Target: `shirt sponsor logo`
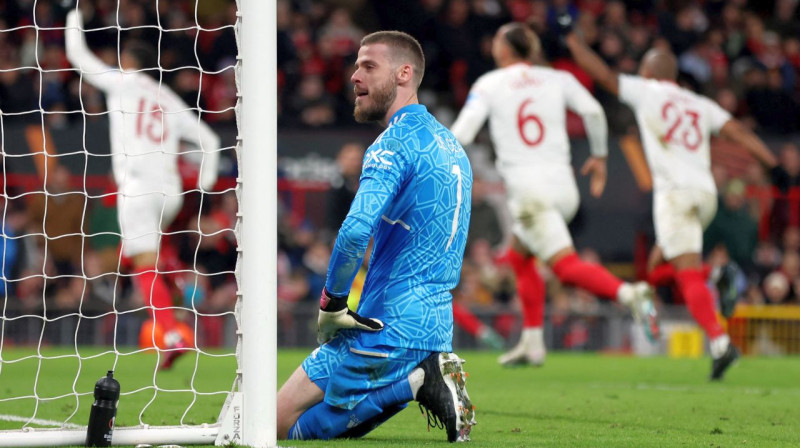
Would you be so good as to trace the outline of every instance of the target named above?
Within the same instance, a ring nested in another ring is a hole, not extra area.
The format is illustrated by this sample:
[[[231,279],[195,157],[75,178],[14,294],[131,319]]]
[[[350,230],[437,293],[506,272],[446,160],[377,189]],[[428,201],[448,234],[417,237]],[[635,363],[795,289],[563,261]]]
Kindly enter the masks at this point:
[[[375,150],[368,151],[366,155],[366,160],[364,164],[364,168],[370,168],[389,169],[393,164],[388,158],[394,155],[393,151],[382,149],[373,149]]]

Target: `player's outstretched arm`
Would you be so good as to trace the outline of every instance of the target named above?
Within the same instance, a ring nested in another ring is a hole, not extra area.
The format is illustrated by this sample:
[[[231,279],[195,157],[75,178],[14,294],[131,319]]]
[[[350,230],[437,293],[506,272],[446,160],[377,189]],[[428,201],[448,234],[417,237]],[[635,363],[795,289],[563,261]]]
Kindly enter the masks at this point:
[[[757,135],[747,128],[739,121],[735,119],[729,119],[720,130],[719,134],[723,137],[743,147],[752,155],[764,166],[769,169],[777,165],[777,160],[770,150],[768,149],[766,145]]]
[[[113,73],[113,68],[108,66],[99,59],[89,48],[86,42],[83,29],[83,19],[81,13],[77,10],[71,10],[67,15],[66,19],[65,42],[65,48],[67,58],[73,67],[79,68],[87,81],[96,87],[106,91],[112,89],[118,80]]]
[[[776,158],[766,145],[757,135],[747,128],[739,121],[735,119],[729,119],[719,131],[719,135],[743,147],[768,170],[773,184],[782,190],[788,189],[788,175],[778,163]]]
[[[575,32],[571,32],[565,36],[565,43],[577,64],[593,78],[599,84],[608,91],[616,96],[619,94],[618,77],[611,69],[592,49],[588,47]]]

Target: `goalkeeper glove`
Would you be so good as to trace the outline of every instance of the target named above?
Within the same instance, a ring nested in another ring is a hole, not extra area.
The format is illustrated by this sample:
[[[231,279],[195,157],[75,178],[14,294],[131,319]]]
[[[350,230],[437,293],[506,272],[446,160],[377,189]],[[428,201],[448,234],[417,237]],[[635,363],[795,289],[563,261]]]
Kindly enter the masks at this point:
[[[318,328],[317,339],[318,343],[323,344],[331,340],[340,329],[356,329],[368,331],[379,331],[383,329],[384,325],[379,319],[365,318],[348,309],[347,304],[347,297],[334,296],[329,293],[323,288],[320,300],[320,310],[318,318]]]

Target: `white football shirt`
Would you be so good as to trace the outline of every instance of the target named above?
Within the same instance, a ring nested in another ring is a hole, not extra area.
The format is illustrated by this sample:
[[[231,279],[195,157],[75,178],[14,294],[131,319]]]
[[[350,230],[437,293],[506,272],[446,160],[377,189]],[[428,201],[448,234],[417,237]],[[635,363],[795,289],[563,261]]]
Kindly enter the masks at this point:
[[[82,18],[75,10],[67,15],[65,38],[67,57],[73,66],[81,69],[84,80],[105,93],[109,118],[109,127],[113,174],[120,192],[124,194],[138,194],[150,192],[171,192],[182,185],[177,163],[181,140],[201,149],[203,154],[198,186],[206,191],[211,190],[217,179],[220,140],[215,132],[167,86],[140,72],[122,72],[119,68],[106,65],[88,48],[82,30]]]
[[[466,103],[452,127],[452,132],[463,145],[471,143],[488,117],[490,132],[497,156],[497,166],[501,173],[507,173],[513,168],[530,168],[532,177],[542,176],[542,181],[562,178],[572,179],[570,148],[566,127],[566,108],[582,116],[589,139],[592,154],[604,157],[607,153],[607,127],[603,109],[590,93],[568,72],[521,63],[493,70],[480,77],[473,86]]]
[[[709,99],[680,87],[672,82],[627,75],[619,75],[619,98],[634,110],[647,160],[653,177],[654,191],[664,191],[690,189],[716,193],[716,189],[710,169],[710,136],[718,132],[731,117],[729,113]]]

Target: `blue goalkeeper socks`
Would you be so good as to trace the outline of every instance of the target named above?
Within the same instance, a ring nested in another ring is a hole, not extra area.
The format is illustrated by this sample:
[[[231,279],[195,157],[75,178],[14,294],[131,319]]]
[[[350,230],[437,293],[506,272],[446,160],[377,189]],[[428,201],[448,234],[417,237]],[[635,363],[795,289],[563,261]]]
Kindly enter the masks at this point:
[[[305,411],[289,431],[288,438],[294,440],[325,440],[337,437],[348,431],[361,425],[370,425],[369,430],[358,433],[362,435],[364,434],[378,425],[387,419],[375,419],[384,413],[384,409],[393,411],[389,416],[399,412],[398,406],[413,400],[413,395],[407,378],[372,392],[351,410],[343,409],[332,406],[324,402],[319,403]]]

